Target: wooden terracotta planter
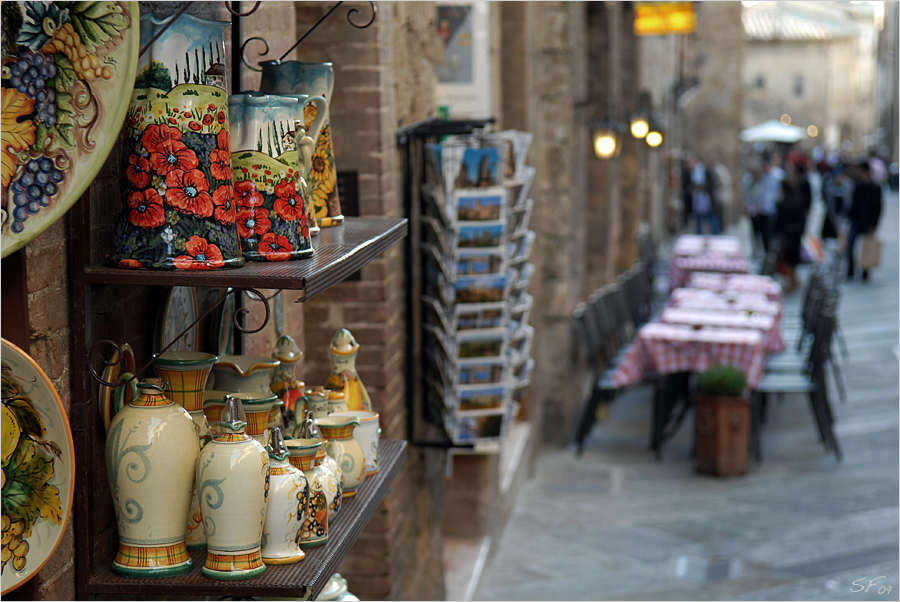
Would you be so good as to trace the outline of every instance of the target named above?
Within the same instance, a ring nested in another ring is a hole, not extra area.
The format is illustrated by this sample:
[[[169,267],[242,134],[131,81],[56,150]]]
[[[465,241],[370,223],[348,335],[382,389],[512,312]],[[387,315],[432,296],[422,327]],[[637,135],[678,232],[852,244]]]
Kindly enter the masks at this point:
[[[721,476],[736,476],[746,473],[749,449],[751,416],[750,401],[744,397],[731,397],[699,395],[695,405],[695,435],[697,470],[701,472]]]

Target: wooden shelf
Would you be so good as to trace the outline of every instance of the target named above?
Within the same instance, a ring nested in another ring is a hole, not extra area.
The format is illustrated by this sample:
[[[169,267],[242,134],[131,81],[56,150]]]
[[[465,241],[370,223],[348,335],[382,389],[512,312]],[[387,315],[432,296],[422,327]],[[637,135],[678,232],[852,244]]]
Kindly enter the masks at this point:
[[[119,576],[111,571],[112,557],[104,559],[92,572],[88,581],[88,592],[94,594],[149,594],[183,596],[256,596],[316,598],[360,534],[403,466],[407,452],[407,442],[400,440],[381,440],[379,448],[379,472],[365,480],[355,496],[345,500],[339,513],[329,528],[329,536],[326,545],[305,550],[306,557],[298,563],[291,565],[269,565],[261,577],[237,581],[215,581],[203,576],[201,570],[206,554],[205,549],[191,551],[194,566],[191,572],[177,577],[162,579],[136,579]]]
[[[142,270],[111,268],[97,263],[84,268],[84,280],[85,284],[113,284],[216,287],[286,289],[303,291],[298,301],[304,301],[347,278],[406,236],[408,220],[400,218],[372,217],[346,217],[341,225],[322,229],[312,240],[315,252],[311,258],[282,262],[246,262],[241,268],[204,271],[157,270]]]

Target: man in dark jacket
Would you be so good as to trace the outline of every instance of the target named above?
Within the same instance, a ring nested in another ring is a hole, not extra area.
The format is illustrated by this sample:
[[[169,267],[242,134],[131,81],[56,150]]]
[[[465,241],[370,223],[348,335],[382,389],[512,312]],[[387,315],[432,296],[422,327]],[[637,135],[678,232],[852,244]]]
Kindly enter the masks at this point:
[[[847,251],[848,255],[848,269],[847,276],[849,280],[854,277],[854,245],[857,235],[875,234],[882,208],[882,189],[872,181],[868,162],[864,161],[858,164],[858,179],[855,186],[848,215],[850,222],[850,228]],[[863,268],[862,275],[863,282],[868,279],[868,270]]]

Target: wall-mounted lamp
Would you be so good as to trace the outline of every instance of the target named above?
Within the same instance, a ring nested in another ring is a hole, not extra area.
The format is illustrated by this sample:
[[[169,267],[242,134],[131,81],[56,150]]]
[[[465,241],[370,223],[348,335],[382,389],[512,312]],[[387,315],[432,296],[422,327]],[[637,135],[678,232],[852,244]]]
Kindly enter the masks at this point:
[[[646,137],[650,128],[649,112],[643,109],[633,112],[630,118],[630,129],[632,136],[638,139],[642,139]]]
[[[655,148],[661,145],[663,141],[664,125],[661,119],[654,116],[649,120],[648,131],[645,138],[646,143],[651,147]]]
[[[621,147],[621,134],[624,128],[621,124],[612,119],[593,120],[589,124],[592,134],[593,147],[595,155],[601,159],[608,159],[617,156]]]

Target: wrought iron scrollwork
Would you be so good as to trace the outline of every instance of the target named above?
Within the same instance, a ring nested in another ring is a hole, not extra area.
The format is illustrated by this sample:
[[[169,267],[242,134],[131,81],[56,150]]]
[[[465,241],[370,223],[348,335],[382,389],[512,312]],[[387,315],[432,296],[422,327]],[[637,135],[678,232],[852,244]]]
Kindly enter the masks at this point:
[[[243,324],[243,318],[249,313],[249,309],[241,307],[234,312],[232,320],[236,329],[245,334],[251,334],[259,332],[268,324],[270,313],[269,299],[257,290],[252,288],[244,289],[228,289],[212,304],[210,308],[198,317],[161,350],[153,355],[150,361],[137,370],[131,379],[119,382],[106,382],[96,371],[91,360],[96,352],[104,347],[111,348],[115,350],[110,359],[103,359],[104,370],[120,362],[124,362],[124,355],[121,346],[113,340],[105,339],[99,341],[92,346],[88,352],[88,368],[93,379],[102,385],[114,388],[121,386],[134,379],[139,379],[160,355],[164,353],[225,301],[228,296],[232,294],[238,295],[246,291],[252,293],[249,297],[262,303],[265,311],[265,315],[260,326],[251,329]]]
[[[334,12],[343,4],[343,1],[339,1],[328,11],[305,33],[286,51],[276,61],[283,60],[293,51]],[[362,12],[357,8],[351,8],[347,14],[347,20],[350,25],[358,29],[363,29],[367,28],[373,24],[377,15],[377,8],[374,1],[368,1],[372,15],[366,23],[358,23],[354,22],[354,17]],[[268,54],[270,48],[268,42],[263,37],[255,36],[246,40],[241,46],[241,59],[244,65],[251,70],[259,72],[261,69],[249,63],[246,57],[245,52],[247,45],[252,41],[262,41],[265,46],[265,51],[257,55],[261,58]]]

